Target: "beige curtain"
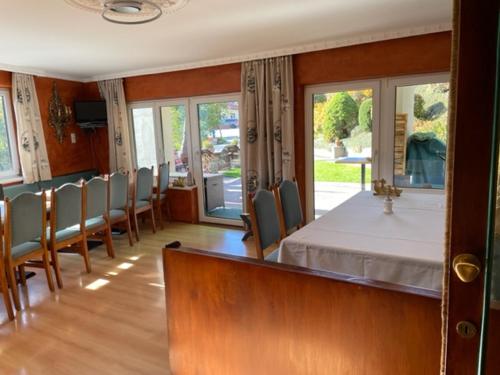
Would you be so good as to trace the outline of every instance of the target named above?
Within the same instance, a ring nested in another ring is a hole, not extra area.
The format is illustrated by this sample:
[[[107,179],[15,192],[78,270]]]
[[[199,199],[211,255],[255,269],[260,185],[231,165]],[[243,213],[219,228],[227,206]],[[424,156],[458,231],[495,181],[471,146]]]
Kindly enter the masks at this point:
[[[243,63],[241,79],[242,91],[241,121],[242,129],[246,133],[245,154],[245,169],[247,189],[250,193],[262,188],[268,188],[270,184],[277,183],[284,179],[290,179],[294,177],[294,164],[293,81],[292,56],[287,56],[247,62]]]
[[[43,180],[48,180],[52,179],[46,145],[34,80],[32,75],[13,73],[12,78],[13,84],[12,88],[14,101],[14,107],[17,129],[17,136],[20,161],[24,183],[31,183]]]
[[[110,172],[118,171],[124,172],[133,170],[132,162],[131,149],[128,121],[127,109],[122,79],[112,79],[114,80],[99,81],[98,86],[101,95],[106,101],[108,128],[109,155],[110,159]]]

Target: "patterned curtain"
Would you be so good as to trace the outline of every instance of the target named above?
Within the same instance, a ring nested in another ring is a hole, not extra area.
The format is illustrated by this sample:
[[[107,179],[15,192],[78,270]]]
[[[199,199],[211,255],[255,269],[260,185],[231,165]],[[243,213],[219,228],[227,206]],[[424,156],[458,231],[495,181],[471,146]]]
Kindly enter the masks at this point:
[[[268,188],[270,184],[278,183],[283,179],[292,179],[294,175],[294,138],[293,107],[293,81],[292,56],[287,56],[247,62],[243,63],[241,80],[242,86],[242,128],[246,133],[245,156],[245,168],[247,188],[249,193]]]
[[[122,79],[113,79],[115,80],[99,81],[98,84],[99,90],[101,95],[106,101],[108,128],[109,154],[110,158],[110,172],[119,171],[124,172],[133,170],[131,151],[131,146],[129,132],[127,109]]]
[[[24,183],[31,183],[43,180],[48,180],[52,179],[43,128],[41,120],[39,105],[33,76],[19,73],[13,73],[12,78],[13,82],[12,93],[14,100],[14,107],[17,129],[17,136],[20,161]]]

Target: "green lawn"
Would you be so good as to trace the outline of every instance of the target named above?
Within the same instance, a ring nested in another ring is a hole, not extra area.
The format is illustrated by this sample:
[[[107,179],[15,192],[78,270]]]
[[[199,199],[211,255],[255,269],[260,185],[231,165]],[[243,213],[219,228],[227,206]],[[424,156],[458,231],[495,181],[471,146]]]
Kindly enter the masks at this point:
[[[359,165],[337,164],[332,162],[321,160],[316,160],[314,163],[314,177],[315,181],[330,182],[342,182],[361,183],[361,166]],[[371,180],[371,165],[366,165],[366,176],[365,181],[370,184]]]
[[[233,168],[226,170],[222,171],[223,175],[226,177],[230,177],[234,178],[241,177],[241,169],[239,168]]]

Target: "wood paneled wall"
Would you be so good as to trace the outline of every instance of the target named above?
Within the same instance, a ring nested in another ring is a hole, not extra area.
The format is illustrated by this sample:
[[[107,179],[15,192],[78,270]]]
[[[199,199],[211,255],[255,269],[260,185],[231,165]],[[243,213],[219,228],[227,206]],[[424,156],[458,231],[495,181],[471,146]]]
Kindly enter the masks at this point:
[[[172,374],[242,374],[329,374],[411,375],[434,374],[439,373],[441,319],[440,314],[440,300],[433,298],[347,282],[330,276],[319,276],[313,271],[275,264],[199,251],[163,249],[169,344],[169,354]]]

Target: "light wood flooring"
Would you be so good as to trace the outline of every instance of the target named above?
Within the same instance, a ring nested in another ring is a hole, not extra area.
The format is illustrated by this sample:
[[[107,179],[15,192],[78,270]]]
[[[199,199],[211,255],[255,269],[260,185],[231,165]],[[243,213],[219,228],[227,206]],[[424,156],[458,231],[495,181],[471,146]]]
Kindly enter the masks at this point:
[[[241,242],[242,230],[216,226],[169,223],[154,235],[148,227],[142,226],[141,241],[130,248],[125,235],[114,237],[116,259],[107,258],[104,246],[91,250],[92,274],[85,274],[83,260],[78,254],[60,254],[64,288],[53,293],[49,292],[43,271],[36,269],[37,275],[27,281],[27,289],[20,287],[23,309],[12,322],[8,320],[2,301],[0,304],[0,375],[35,375],[70,375],[145,374],[149,375],[168,374],[168,351],[166,337],[166,319],[161,254],[161,248],[168,242],[179,240],[185,246],[245,256],[255,256],[253,240]]]

